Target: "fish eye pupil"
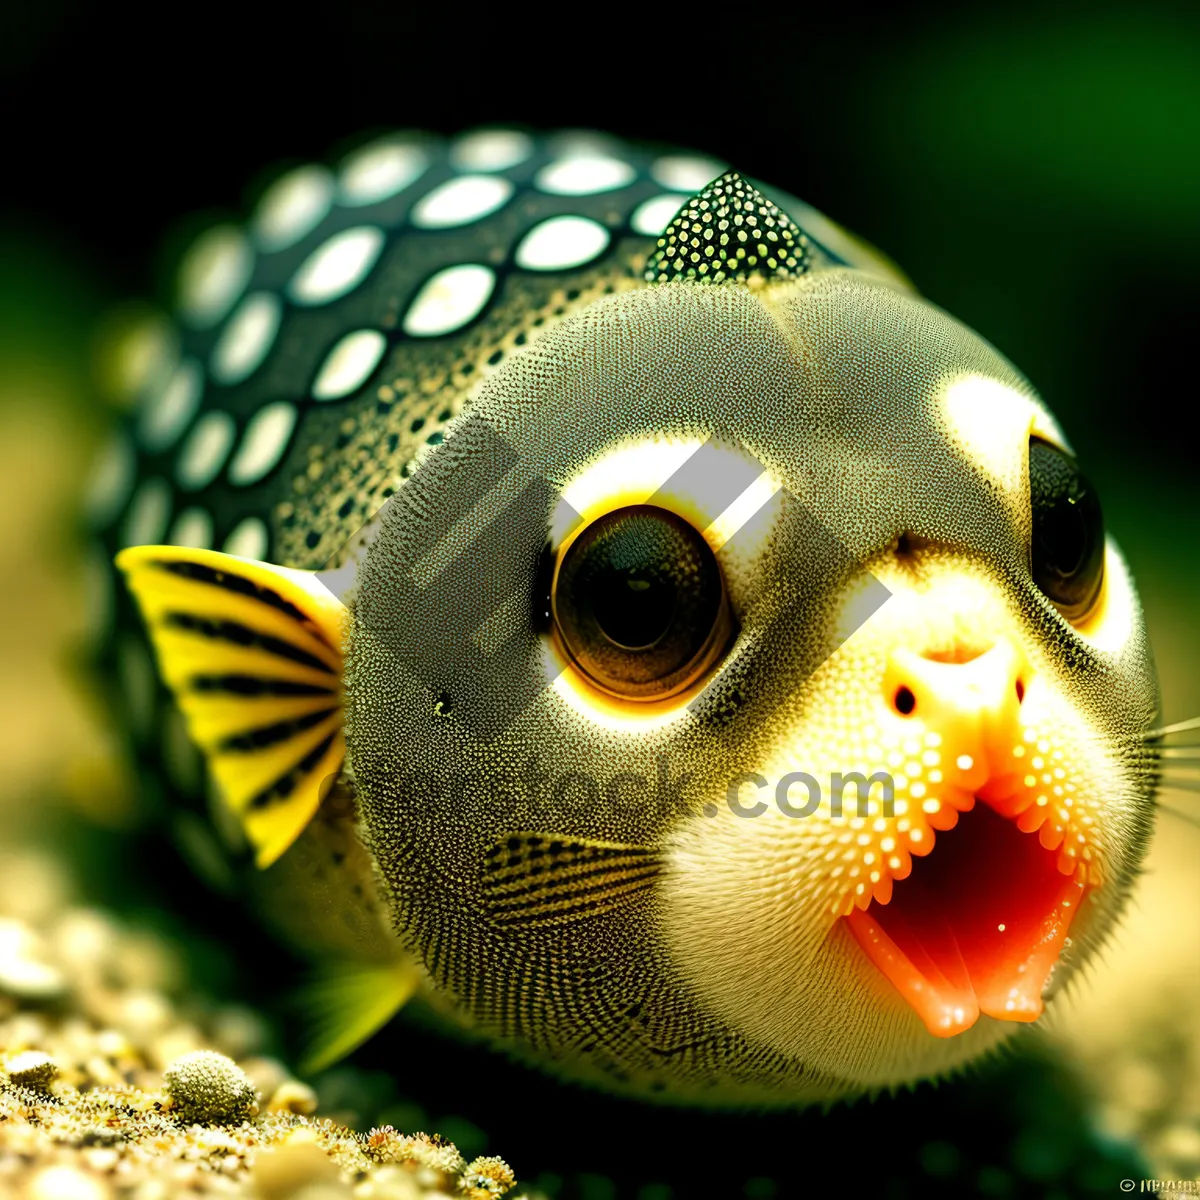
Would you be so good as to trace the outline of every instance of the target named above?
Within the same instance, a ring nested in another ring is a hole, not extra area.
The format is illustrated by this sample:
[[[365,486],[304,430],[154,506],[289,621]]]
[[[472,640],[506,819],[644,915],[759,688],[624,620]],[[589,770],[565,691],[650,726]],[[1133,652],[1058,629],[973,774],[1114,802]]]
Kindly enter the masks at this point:
[[[1095,490],[1071,457],[1041,438],[1030,439],[1029,466],[1033,528],[1030,565],[1037,586],[1071,622],[1080,622],[1092,611],[1100,592],[1103,577],[1104,531],[1102,512]]]
[[[1068,578],[1077,573],[1084,560],[1087,548],[1087,532],[1085,528],[1083,514],[1078,510],[1076,497],[1067,497],[1062,509],[1052,521],[1044,522],[1041,528],[1043,554],[1049,563],[1053,563],[1061,576]]]
[[[676,589],[664,580],[645,577],[648,572],[632,569],[626,572],[610,571],[603,573],[597,583],[592,605],[598,625],[606,637],[617,647],[632,651],[652,649],[668,631],[677,607]]]

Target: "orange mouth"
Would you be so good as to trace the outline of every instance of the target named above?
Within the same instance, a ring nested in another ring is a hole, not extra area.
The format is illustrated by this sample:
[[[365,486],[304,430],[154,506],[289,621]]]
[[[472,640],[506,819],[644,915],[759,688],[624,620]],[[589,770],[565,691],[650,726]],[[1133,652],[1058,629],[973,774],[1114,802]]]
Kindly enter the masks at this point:
[[[984,802],[969,805],[953,829],[939,833],[936,846],[895,889],[887,903],[874,898],[865,909],[855,908],[846,918],[860,946],[918,1014],[931,1034],[948,1038],[969,1029],[982,1013],[1000,1020],[1031,1022],[1043,1011],[1042,994],[1067,937],[1070,925],[1090,888],[1077,874],[1064,875],[1057,851],[1045,848],[1036,832],[1027,832]]]

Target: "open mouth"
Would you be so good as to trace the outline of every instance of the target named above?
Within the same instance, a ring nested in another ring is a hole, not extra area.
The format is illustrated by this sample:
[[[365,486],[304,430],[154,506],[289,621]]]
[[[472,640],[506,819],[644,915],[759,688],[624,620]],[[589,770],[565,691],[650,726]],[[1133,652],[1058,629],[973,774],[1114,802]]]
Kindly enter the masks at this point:
[[[984,802],[971,805],[952,829],[939,833],[933,851],[913,864],[912,875],[897,882],[890,900],[883,904],[874,898],[865,909],[856,909],[845,919],[865,953],[907,1000],[933,1035],[949,1037],[969,1029],[982,1013],[1000,1020],[1033,1021],[1043,1012],[1042,994],[1088,888],[1084,881],[1061,872],[1056,851],[1044,847],[1036,832],[1027,833]]]

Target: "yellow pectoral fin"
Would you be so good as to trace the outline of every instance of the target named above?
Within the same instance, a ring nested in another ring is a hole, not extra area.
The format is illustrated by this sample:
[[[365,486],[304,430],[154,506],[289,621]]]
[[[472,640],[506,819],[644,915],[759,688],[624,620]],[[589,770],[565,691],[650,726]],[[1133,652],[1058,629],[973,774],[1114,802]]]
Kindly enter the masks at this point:
[[[376,1033],[407,1003],[420,984],[420,972],[410,961],[379,964],[335,964],[327,967],[309,984],[302,989],[297,998],[306,1020],[306,1048],[300,1064],[300,1074],[310,1074],[323,1070],[346,1056]]]
[[[309,573],[206,550],[167,546],[144,546],[125,549],[115,558],[141,608],[164,680],[174,694],[193,738],[202,749],[225,799],[242,824],[260,867],[269,866],[288,848],[311,819],[342,765],[345,749],[340,688],[343,605]]]

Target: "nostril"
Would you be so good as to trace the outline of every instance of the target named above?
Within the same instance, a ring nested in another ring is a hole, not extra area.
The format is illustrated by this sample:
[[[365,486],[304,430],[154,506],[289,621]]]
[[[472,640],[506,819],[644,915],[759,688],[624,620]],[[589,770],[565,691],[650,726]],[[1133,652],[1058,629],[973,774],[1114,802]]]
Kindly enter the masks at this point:
[[[897,712],[904,716],[910,715],[916,710],[916,697],[910,688],[902,685],[896,691],[893,698],[893,705]]]
[[[1015,684],[1015,691],[1018,703],[1019,704],[1023,702],[1025,691],[1025,685],[1023,680],[1018,677]]]

